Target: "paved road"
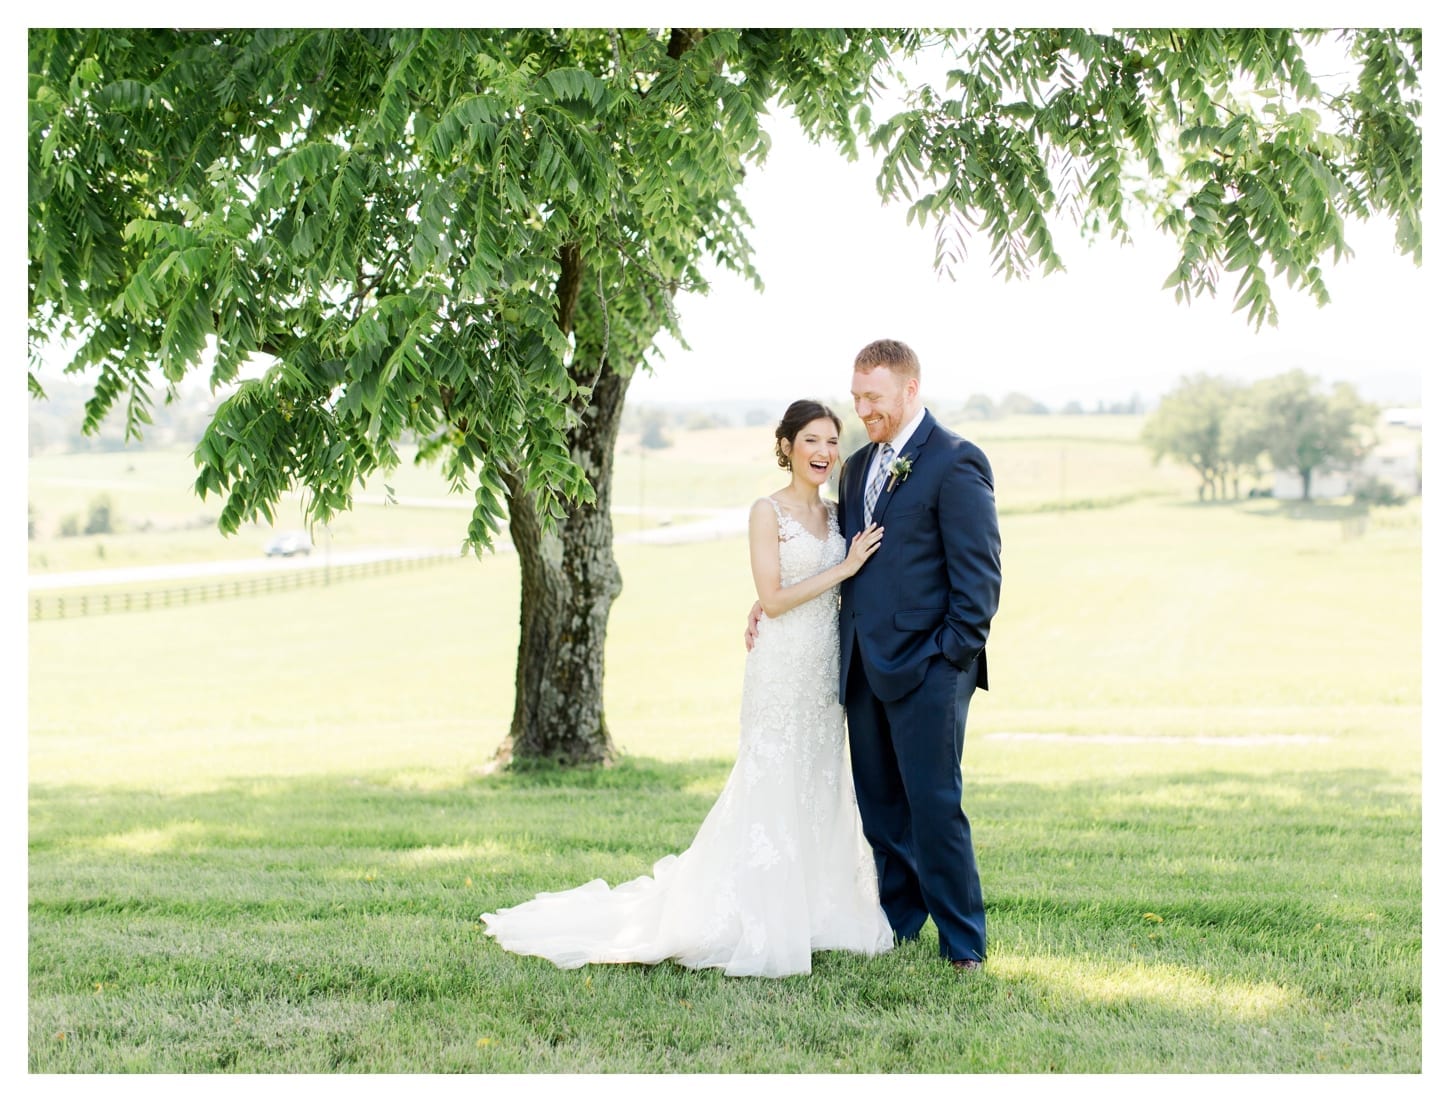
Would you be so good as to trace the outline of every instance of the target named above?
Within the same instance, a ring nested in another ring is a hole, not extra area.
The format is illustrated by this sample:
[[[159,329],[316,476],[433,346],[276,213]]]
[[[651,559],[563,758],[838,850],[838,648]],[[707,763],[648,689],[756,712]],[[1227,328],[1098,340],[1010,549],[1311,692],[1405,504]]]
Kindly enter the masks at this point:
[[[693,542],[720,539],[743,534],[748,531],[748,506],[733,509],[713,510],[703,519],[686,524],[665,526],[630,532],[618,532],[616,542],[666,544]],[[620,526],[616,521],[617,533]]]
[[[310,556],[238,559],[36,574],[28,575],[28,590],[32,592],[55,589],[180,580],[186,578],[225,576],[272,571],[312,569],[394,559],[406,559],[460,553],[457,545],[445,548],[367,548],[327,552],[315,550]],[[720,539],[745,533],[748,527],[748,508],[687,511],[703,515],[702,519],[687,524],[662,526],[640,531],[619,531],[616,538],[619,543],[671,544]],[[505,539],[495,545],[501,553],[513,550]]]

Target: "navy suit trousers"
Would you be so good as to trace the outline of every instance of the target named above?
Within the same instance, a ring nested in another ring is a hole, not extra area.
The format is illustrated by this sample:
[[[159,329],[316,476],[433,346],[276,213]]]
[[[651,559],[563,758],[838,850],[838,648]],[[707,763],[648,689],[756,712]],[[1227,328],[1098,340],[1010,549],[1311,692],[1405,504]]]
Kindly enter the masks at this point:
[[[930,913],[937,926],[941,956],[951,960],[986,958],[986,918],[968,819],[962,808],[961,765],[967,710],[978,679],[975,661],[963,672],[939,656],[932,659],[921,687],[897,701],[882,701],[872,693],[861,665],[860,648],[855,646],[847,679],[846,706],[854,781],[865,834],[875,854],[882,907],[898,938],[916,938]]]

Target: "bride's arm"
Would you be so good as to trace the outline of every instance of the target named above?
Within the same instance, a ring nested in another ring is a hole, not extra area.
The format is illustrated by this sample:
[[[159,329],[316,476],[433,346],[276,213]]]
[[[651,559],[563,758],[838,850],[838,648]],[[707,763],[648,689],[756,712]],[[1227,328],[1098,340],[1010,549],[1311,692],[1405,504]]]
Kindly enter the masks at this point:
[[[782,587],[780,583],[779,532],[776,514],[770,502],[762,498],[752,506],[749,516],[749,538],[752,574],[761,607],[767,616],[774,618],[820,595],[856,573],[879,545],[884,530],[873,524],[854,538],[846,557],[842,562],[791,586]]]

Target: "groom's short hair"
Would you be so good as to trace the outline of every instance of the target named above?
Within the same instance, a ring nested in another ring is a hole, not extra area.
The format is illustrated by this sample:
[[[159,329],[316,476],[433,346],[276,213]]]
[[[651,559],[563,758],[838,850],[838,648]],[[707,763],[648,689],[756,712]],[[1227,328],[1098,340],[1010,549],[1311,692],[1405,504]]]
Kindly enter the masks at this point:
[[[881,339],[869,343],[857,354],[853,369],[860,371],[869,371],[879,366],[886,366],[895,374],[909,378],[920,379],[920,365],[917,357],[910,347],[901,341],[889,339]]]

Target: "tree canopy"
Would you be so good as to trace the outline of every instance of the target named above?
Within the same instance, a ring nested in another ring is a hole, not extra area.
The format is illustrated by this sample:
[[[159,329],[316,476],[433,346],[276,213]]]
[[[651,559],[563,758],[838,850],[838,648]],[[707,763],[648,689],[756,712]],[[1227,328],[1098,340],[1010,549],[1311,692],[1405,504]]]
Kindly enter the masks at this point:
[[[881,194],[911,200],[911,217],[937,224],[941,264],[964,263],[969,243],[984,240],[1005,277],[1058,267],[1048,216],[1064,210],[1092,231],[1126,236],[1125,206],[1141,204],[1181,247],[1169,284],[1181,298],[1214,291],[1225,272],[1237,274],[1236,301],[1255,325],[1274,318],[1270,273],[1324,301],[1323,257],[1344,255],[1343,219],[1385,211],[1397,220],[1399,248],[1420,258],[1420,32],[1367,29],[1333,33],[1246,28],[1226,30],[729,30],[408,30],[32,31],[30,35],[30,310],[32,342],[78,340],[72,368],[99,370],[89,427],[122,403],[130,432],[141,432],[153,391],[207,361],[219,386],[257,355],[276,363],[266,378],[238,387],[198,446],[198,491],[225,494],[224,530],[270,510],[291,485],[306,486],[315,519],[348,507],[354,483],[397,461],[397,442],[410,435],[477,499],[468,538],[485,543],[502,514],[505,470],[516,468],[559,516],[558,498],[591,498],[567,441],[605,364],[630,372],[673,325],[672,295],[700,287],[703,257],[753,279],[740,179],[769,149],[761,120],[775,96],[813,136],[853,153],[862,138],[881,156]],[[942,49],[946,83],[906,88],[903,110],[875,120],[870,106],[906,60]],[[1306,42],[1339,42],[1357,70],[1342,87],[1323,86],[1304,59]]]
[[[1243,387],[1223,378],[1200,373],[1184,379],[1163,398],[1144,424],[1143,437],[1156,462],[1168,457],[1193,469],[1200,479],[1199,498],[1212,497],[1240,465],[1235,454],[1236,433],[1233,427],[1243,403]]]
[[[734,196],[747,159],[764,156],[764,99],[789,75],[792,101],[809,127],[850,139],[850,113],[870,89],[869,72],[903,36],[873,35],[857,46],[843,33],[546,30],[32,32],[31,41],[31,336],[81,339],[72,367],[100,369],[89,424],[124,399],[129,429],[141,431],[154,373],[173,383],[214,349],[213,382],[226,383],[259,353],[276,362],[265,378],[239,386],[198,446],[198,491],[225,493],[222,529],[265,514],[293,483],[311,490],[310,514],[321,521],[348,505],[355,482],[396,462],[399,439],[413,435],[462,487],[471,471],[477,504],[468,537],[486,543],[501,516],[507,471],[523,471],[526,488],[561,516],[557,498],[593,498],[566,442],[608,361],[632,371],[660,332],[674,332],[671,299],[679,288],[699,287],[702,256],[749,275],[748,217]]]
[[[1349,466],[1363,457],[1374,442],[1374,427],[1378,412],[1375,406],[1362,400],[1351,386],[1342,382],[1324,393],[1315,379],[1300,369],[1255,384],[1252,397],[1257,411],[1257,441],[1277,468],[1292,470],[1300,476],[1303,500],[1310,499],[1314,471]]]

